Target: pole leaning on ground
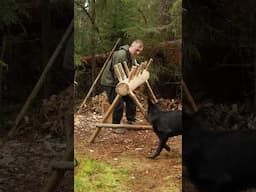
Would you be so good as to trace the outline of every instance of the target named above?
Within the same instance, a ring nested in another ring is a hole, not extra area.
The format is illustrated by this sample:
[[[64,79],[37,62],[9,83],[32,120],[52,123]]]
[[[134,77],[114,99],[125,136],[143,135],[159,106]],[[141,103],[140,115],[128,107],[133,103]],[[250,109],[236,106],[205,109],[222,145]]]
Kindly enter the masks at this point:
[[[120,37],[116,42],[108,57],[105,62],[101,70],[93,83],[85,98],[79,108],[77,112],[78,114],[82,112],[81,111],[83,108],[87,100],[91,94],[97,82],[101,76],[108,63],[112,56],[115,50],[121,39]]]
[[[9,131],[8,136],[8,137],[12,137],[14,134],[16,130],[18,125],[22,119],[26,112],[28,108],[34,99],[37,95],[41,88],[47,76],[47,75],[55,61],[61,51],[64,47],[65,44],[70,36],[73,32],[74,27],[73,20],[72,20],[67,29],[60,42],[49,60],[37,83],[29,96],[26,101],[16,119],[14,127]]]

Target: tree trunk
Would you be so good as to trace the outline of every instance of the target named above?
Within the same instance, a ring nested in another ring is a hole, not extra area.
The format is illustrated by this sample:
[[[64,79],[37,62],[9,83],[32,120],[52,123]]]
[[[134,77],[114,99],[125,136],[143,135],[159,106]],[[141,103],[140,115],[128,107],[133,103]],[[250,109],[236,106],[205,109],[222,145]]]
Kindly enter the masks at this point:
[[[41,3],[41,25],[42,29],[41,27],[42,53],[42,65],[41,69],[43,70],[45,67],[49,59],[50,51],[50,44],[51,40],[50,36],[51,32],[51,27],[50,4],[50,0],[42,0]],[[49,93],[49,89],[50,83],[51,75],[49,74],[44,85],[43,92],[44,92],[44,96],[47,97]]]
[[[159,4],[160,8],[159,6],[160,12],[160,25],[162,26],[166,25],[170,23],[170,16],[169,12],[171,5],[171,0],[161,0]],[[167,29],[163,28],[161,31],[161,32],[164,36],[168,35],[166,39],[169,40],[171,39],[168,34]]]
[[[92,32],[90,41],[91,43],[91,50],[92,60],[91,77],[92,77],[91,82],[93,82],[95,80],[96,76],[96,62],[95,55],[96,49],[95,51],[96,47],[96,40],[95,36],[96,30],[95,28],[96,24],[96,15],[95,0],[92,0],[91,3],[91,9],[92,25]],[[93,96],[97,95],[96,94],[96,90],[93,90],[92,95]]]
[[[1,63],[0,65],[0,117],[2,117],[2,109],[3,111],[2,102],[2,98],[3,94],[2,90],[3,76],[3,67]],[[3,36],[2,48],[0,60],[2,60],[3,62],[4,58],[5,51],[6,45],[6,35]],[[0,120],[0,126],[1,124],[1,118]]]
[[[254,35],[254,45],[253,47],[254,49],[254,109],[256,109],[256,36]],[[256,14],[254,14],[253,18],[252,23],[254,23],[254,25],[252,25],[253,29],[252,28],[253,34],[254,34],[256,33],[256,23],[255,23],[256,21]]]
[[[254,104],[256,110],[256,39],[255,37],[254,50]]]

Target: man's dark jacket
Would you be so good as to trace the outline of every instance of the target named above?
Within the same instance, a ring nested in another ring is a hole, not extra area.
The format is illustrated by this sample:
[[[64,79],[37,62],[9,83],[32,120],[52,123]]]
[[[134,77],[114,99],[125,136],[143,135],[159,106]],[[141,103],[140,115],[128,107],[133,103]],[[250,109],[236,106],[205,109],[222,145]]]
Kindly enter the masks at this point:
[[[113,55],[112,54],[112,58],[107,65],[104,71],[103,72],[100,83],[102,84],[100,85],[106,86],[115,87],[117,83],[118,82],[116,76],[115,78],[114,70],[113,66],[119,63],[123,63],[125,60],[127,63],[129,68],[131,68],[131,65],[134,64],[135,61],[134,60],[131,56],[129,52],[129,45],[124,45],[119,48],[119,50],[115,51]]]

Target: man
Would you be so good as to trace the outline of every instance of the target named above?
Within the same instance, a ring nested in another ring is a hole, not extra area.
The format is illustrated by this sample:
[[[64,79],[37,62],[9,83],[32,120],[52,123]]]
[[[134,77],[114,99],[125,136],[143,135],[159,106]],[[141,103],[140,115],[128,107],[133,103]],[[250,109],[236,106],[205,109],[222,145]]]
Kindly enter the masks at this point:
[[[120,47],[119,50],[115,51],[112,57],[112,58],[107,65],[102,75],[101,80],[101,84],[106,92],[107,94],[109,103],[111,104],[116,96],[115,88],[118,82],[114,72],[114,65],[119,63],[123,63],[125,60],[127,63],[129,68],[131,69],[131,66],[135,64],[135,59],[134,57],[138,55],[142,52],[143,48],[143,43],[141,40],[137,39],[137,40],[133,41],[131,45],[125,45]],[[129,96],[123,96],[120,101],[118,105],[115,108],[113,112],[112,121],[113,124],[120,124],[122,118],[124,106],[124,103],[126,103],[126,113],[127,123],[132,125],[135,121],[136,111],[136,106],[132,100]],[[117,134],[118,133],[125,133],[124,129],[115,129]]]

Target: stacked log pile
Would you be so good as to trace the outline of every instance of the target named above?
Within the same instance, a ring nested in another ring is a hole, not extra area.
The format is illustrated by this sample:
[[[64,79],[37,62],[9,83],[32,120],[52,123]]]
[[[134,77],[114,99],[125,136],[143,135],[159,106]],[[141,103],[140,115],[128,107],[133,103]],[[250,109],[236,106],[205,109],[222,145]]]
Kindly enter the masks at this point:
[[[73,114],[73,87],[71,86],[66,89],[60,93],[56,95],[52,95],[48,98],[42,100],[39,105],[30,110],[24,118],[24,120],[20,123],[20,127],[19,132],[23,134],[27,132],[27,133],[31,134],[31,132],[41,134],[48,134],[58,136],[65,136],[64,117],[68,114]]]
[[[218,131],[230,131],[241,130],[256,129],[256,114],[250,110],[246,104],[215,104],[211,103],[207,103],[201,104],[200,109],[201,107],[204,112],[206,112],[210,128],[210,129]]]

